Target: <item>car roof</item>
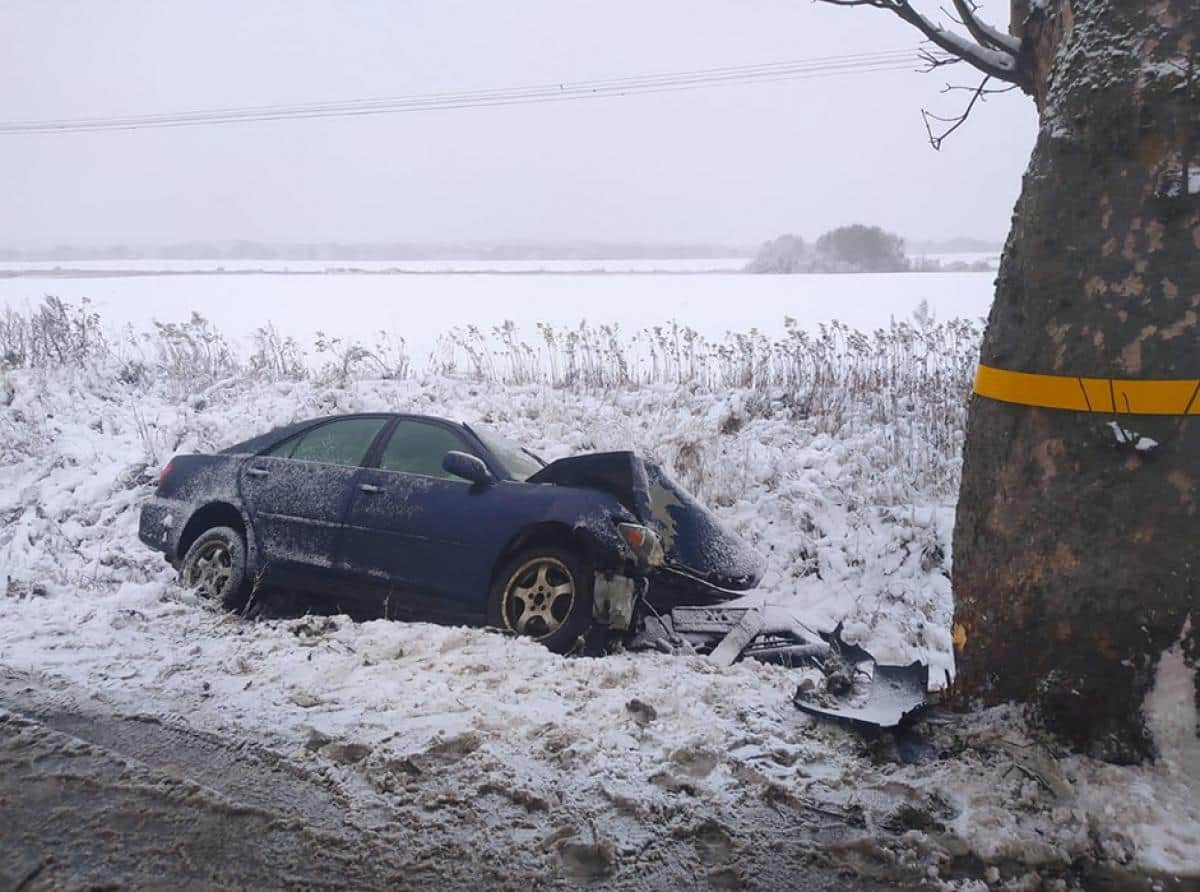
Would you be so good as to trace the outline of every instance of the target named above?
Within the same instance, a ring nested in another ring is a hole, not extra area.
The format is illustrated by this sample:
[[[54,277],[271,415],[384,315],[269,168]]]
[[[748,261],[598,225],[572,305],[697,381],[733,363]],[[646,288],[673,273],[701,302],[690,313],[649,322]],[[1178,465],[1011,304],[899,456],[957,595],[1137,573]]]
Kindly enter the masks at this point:
[[[318,417],[305,422],[299,422],[299,424],[309,424],[322,423],[335,420],[342,420],[360,418],[372,418],[379,417],[426,421],[463,426],[459,423],[443,417],[412,413],[378,411],[374,412],[345,413]]]
[[[437,416],[407,413],[387,412],[362,412],[320,416],[278,427],[259,435],[226,448],[222,452],[227,454],[252,453],[260,452],[297,434],[312,427],[334,421],[361,418],[378,418],[412,420],[427,422],[454,427],[460,430],[469,430],[465,424]]]

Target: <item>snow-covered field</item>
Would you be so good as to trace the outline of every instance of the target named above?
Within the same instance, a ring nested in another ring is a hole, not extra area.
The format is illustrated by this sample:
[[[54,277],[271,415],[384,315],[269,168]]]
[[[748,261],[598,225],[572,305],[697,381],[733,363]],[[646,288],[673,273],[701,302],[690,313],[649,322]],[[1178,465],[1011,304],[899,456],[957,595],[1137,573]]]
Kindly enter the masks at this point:
[[[332,412],[393,409],[482,421],[549,458],[594,449],[633,447],[662,461],[764,555],[769,568],[758,596],[824,623],[845,621],[845,635],[888,661],[928,660],[942,678],[951,669],[949,564],[954,475],[925,472],[955,454],[955,441],[924,443],[923,406],[913,393],[849,387],[836,405],[777,390],[676,384],[604,390],[446,377],[424,372],[402,380],[317,375],[293,381],[245,370],[212,383],[174,379],[166,366],[132,380],[117,358],[103,356],[80,363],[8,370],[0,378],[0,572],[7,581],[0,630],[0,666],[41,678],[47,691],[66,683],[106,710],[141,715],[275,748],[338,788],[429,834],[430,860],[442,835],[469,836],[480,858],[512,878],[549,883],[601,878],[621,887],[654,886],[647,876],[689,885],[750,883],[766,852],[795,867],[818,862],[879,880],[942,883],[959,889],[1080,887],[1127,869],[1200,877],[1200,783],[1185,714],[1158,713],[1165,758],[1150,768],[1115,767],[1060,754],[1028,733],[1014,711],[936,715],[910,750],[802,716],[790,702],[803,672],[749,662],[718,670],[699,658],[644,654],[570,659],[482,630],[318,617],[248,621],[213,610],[177,588],[167,567],[136,540],[137,511],[159,467],[175,452],[218,448],[287,421]],[[964,380],[939,382],[950,427],[961,423]],[[879,277],[839,277],[865,289]],[[1164,678],[1161,703],[1176,703]]]
[[[592,323],[620,322],[627,331],[678,320],[713,340],[728,331],[756,329],[770,336],[781,336],[788,316],[809,330],[834,318],[865,332],[909,316],[924,301],[938,318],[985,317],[992,296],[993,273],[928,273],[860,275],[658,275],[613,273],[601,275],[478,275],[356,276],[352,275],[304,276],[271,275],[71,278],[0,277],[0,307],[31,308],[49,294],[75,303],[86,296],[110,324],[146,329],[150,321],[179,322],[197,310],[230,337],[243,337],[268,322],[307,346],[318,329],[332,336],[368,338],[380,328],[405,341],[410,355],[424,361],[447,330],[472,324],[486,330],[509,319],[528,333],[539,323],[570,327],[585,319]]]
[[[0,272],[23,270],[115,272],[236,272],[253,271],[311,273],[341,273],[362,272],[385,273],[471,273],[488,272],[525,274],[538,273],[695,273],[740,271],[750,259],[743,257],[717,257],[713,258],[648,258],[481,260],[459,259],[429,260],[340,260],[242,259],[184,259],[0,261]],[[936,255],[950,257],[960,255]]]

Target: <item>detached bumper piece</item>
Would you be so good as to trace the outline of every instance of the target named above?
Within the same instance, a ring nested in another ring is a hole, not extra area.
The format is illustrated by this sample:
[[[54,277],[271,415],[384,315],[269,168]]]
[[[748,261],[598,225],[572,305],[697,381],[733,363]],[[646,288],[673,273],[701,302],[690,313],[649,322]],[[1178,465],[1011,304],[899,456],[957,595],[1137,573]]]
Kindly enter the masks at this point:
[[[861,647],[846,644],[840,640],[840,626],[830,631],[820,631],[778,607],[678,607],[663,615],[643,615],[639,630],[629,642],[630,648],[701,654],[716,665],[725,667],[744,657],[793,666],[813,666],[820,669],[825,681],[819,685],[810,678],[800,685],[794,698],[796,707],[807,713],[869,729],[886,729],[902,725],[927,704],[928,667],[918,662],[908,666],[881,665]]]
[[[628,645],[633,649],[657,649],[661,651],[705,654],[715,665],[728,666],[743,656],[782,663],[822,657],[830,653],[830,646],[814,628],[798,620],[788,612],[770,607],[689,606],[674,608],[667,613],[643,615],[640,628]]]
[[[827,690],[819,694],[798,689],[793,701],[797,708],[809,714],[845,722],[855,726],[871,729],[886,729],[900,726],[926,706],[929,674],[927,666],[918,662],[907,666],[893,666],[879,665],[872,660],[867,664],[860,664],[855,671],[867,674],[868,680],[862,685],[854,685],[846,697],[838,697]]]

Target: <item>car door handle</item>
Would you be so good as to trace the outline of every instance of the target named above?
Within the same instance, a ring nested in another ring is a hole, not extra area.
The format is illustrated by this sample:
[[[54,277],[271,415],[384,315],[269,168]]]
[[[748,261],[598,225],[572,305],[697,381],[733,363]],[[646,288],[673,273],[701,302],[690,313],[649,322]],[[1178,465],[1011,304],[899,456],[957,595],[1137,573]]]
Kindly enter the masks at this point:
[[[363,483],[358,488],[363,492],[372,494],[382,492],[382,487],[371,484]]]
[[[252,467],[246,470],[248,476],[261,478],[269,475],[269,471],[265,469]]]

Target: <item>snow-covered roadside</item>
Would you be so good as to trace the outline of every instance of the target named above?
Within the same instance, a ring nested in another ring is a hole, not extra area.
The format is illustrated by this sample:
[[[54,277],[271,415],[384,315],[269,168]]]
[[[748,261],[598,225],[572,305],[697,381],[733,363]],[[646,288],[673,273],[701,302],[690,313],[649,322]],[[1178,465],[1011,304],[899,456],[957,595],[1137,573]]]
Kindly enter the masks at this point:
[[[833,863],[876,877],[962,880],[972,857],[985,875],[1014,881],[1070,876],[1079,858],[1195,876],[1200,822],[1193,785],[1168,767],[1112,767],[1076,757],[1057,760],[1026,733],[1019,716],[1004,709],[969,718],[947,717],[929,731],[933,749],[920,764],[896,764],[886,746],[866,744],[851,732],[801,716],[791,704],[796,674],[751,662],[717,671],[701,659],[645,654],[564,660],[535,645],[472,629],[318,617],[250,623],[212,609],[165,582],[148,582],[94,594],[59,594],[12,603],[0,639],[0,664],[72,683],[108,710],[153,716],[290,752],[294,761],[349,790],[364,779],[408,821],[407,809],[431,809],[446,796],[464,797],[472,814],[515,804],[531,814],[538,839],[559,832],[566,847],[599,839],[601,873],[635,864],[653,838],[716,824],[732,851],[766,845],[783,817],[801,838],[804,819],[857,828],[852,838],[872,840],[868,851],[847,850],[839,836]],[[511,866],[513,835],[493,831],[478,844]]]
[[[952,511],[947,493],[923,492],[892,470],[896,432],[868,421],[819,434],[819,424],[749,391],[715,395],[674,388],[646,388],[597,396],[536,387],[507,387],[440,378],[324,384],[234,382],[181,404],[104,377],[65,370],[12,372],[0,387],[0,574],[9,580],[0,623],[0,666],[65,678],[113,710],[150,714],[277,747],[338,779],[364,778],[397,809],[422,808],[456,795],[478,812],[503,802],[534,814],[530,827],[491,828],[479,845],[508,860],[525,836],[551,837],[563,868],[623,876],[653,837],[710,826],[690,857],[716,871],[739,851],[776,844],[767,832],[820,820],[860,829],[873,847],[839,848],[833,863],[885,877],[981,877],[998,885],[1030,875],[1070,878],[1076,859],[1127,861],[1142,869],[1200,875],[1200,796],[1186,764],[1124,769],[1075,758],[1056,760],[1004,709],[931,728],[934,747],[919,764],[901,764],[843,729],[802,717],[791,704],[797,674],[752,662],[717,671],[701,660],[644,654],[565,660],[531,644],[472,629],[317,618],[249,622],[212,610],[173,586],[168,568],[136,541],[136,513],[159,465],[175,452],[219,447],[296,418],[332,412],[391,408],[482,421],[551,458],[582,450],[631,446],[662,460],[768,558],[762,596],[826,620],[846,619],[846,632],[886,660],[925,659],[949,669],[951,602],[947,571]]]
[[[761,597],[792,606],[830,625],[846,620],[845,636],[889,661],[929,660],[939,680],[952,670],[948,560],[952,511],[944,494],[924,494],[892,467],[897,435],[865,418],[840,433],[819,433],[820,418],[796,419],[787,407],[745,390],[718,396],[665,386],[596,395],[538,386],[503,386],[443,378],[353,381],[341,387],[302,382],[235,382],[182,403],[73,370],[11,372],[12,399],[0,420],[0,516],[7,521],[0,537],[0,572],[22,585],[82,587],[158,578],[161,561],[136,540],[137,507],[162,464],[174,453],[221,448],[286,422],[326,414],[387,409],[438,415],[485,424],[548,459],[585,451],[632,448],[665,464],[767,558]]]

